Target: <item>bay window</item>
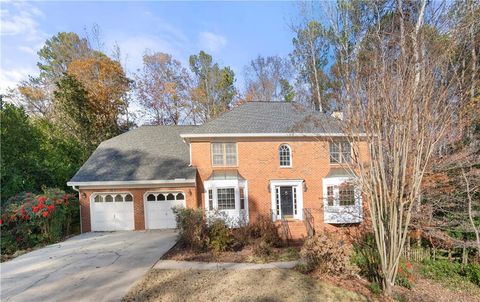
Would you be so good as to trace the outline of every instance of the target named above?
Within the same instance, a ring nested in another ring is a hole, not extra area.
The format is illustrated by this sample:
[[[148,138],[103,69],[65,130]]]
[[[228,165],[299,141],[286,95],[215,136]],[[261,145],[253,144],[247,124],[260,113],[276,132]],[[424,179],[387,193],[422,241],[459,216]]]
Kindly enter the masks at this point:
[[[215,217],[219,214],[222,219],[226,219],[227,224],[231,227],[235,227],[244,221],[248,221],[248,193],[247,182],[243,177],[239,175],[238,171],[228,170],[215,170],[204,183],[205,191],[205,208],[207,217]]]
[[[338,169],[332,168],[326,177],[323,178],[324,217],[324,222],[332,224],[344,224],[359,223],[363,221],[363,213],[361,189],[357,184],[355,175],[350,171],[343,169]]]

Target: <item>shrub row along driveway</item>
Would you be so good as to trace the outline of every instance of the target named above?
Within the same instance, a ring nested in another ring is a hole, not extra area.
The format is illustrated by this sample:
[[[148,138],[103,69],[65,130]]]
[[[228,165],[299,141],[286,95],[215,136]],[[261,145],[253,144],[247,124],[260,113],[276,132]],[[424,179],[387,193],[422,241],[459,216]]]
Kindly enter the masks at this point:
[[[31,252],[1,264],[1,301],[120,301],[135,281],[143,276],[155,263],[161,256],[173,246],[176,241],[176,233],[172,231],[144,231],[140,232],[86,233],[72,238],[66,241]]]

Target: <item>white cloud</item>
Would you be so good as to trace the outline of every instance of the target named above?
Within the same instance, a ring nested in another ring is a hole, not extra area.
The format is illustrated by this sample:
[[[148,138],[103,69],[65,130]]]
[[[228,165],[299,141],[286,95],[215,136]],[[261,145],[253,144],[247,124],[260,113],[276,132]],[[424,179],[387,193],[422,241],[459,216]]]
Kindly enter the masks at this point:
[[[106,45],[113,45],[117,44],[120,48],[124,62],[128,72],[133,72],[142,67],[143,61],[143,56],[146,51],[168,53],[183,64],[188,64],[188,57],[185,61],[185,56],[189,54],[192,48],[192,44],[188,36],[179,28],[169,23],[148,11],[144,11],[141,16],[143,23],[147,24],[153,29],[148,33],[134,34],[123,31],[110,33]]]
[[[46,33],[41,30],[40,21],[45,17],[41,10],[29,2],[23,1],[2,2],[2,8],[0,11],[1,24],[0,28],[1,44],[0,85],[0,93],[4,93],[10,88],[16,87],[20,81],[27,79],[29,75],[34,76],[38,74],[35,64],[37,57],[37,51],[41,48],[46,37]]]
[[[128,36],[117,40],[118,47],[119,46],[125,61],[126,66],[129,72],[136,72],[136,70],[142,67],[143,59],[144,52],[148,50],[155,52],[163,52],[171,54],[174,56],[176,56],[177,45],[176,45],[168,40],[153,36],[145,35],[140,36]]]
[[[199,44],[200,48],[213,52],[217,52],[227,45],[227,40],[224,36],[210,32],[201,32],[199,35]]]
[[[29,75],[36,75],[36,69],[27,68],[7,69],[2,68],[0,75],[0,93],[3,94],[7,92],[10,88],[14,88],[23,80],[27,80]]]
[[[36,55],[37,51],[35,48],[28,46],[19,46],[18,49],[23,52],[28,53],[26,54]]]
[[[0,16],[2,20],[0,31],[0,35],[5,36],[15,36],[20,35],[29,41],[37,41],[44,38],[45,34],[39,29],[39,24],[36,19],[45,15],[36,7],[26,2],[10,2],[9,9],[0,9]]]

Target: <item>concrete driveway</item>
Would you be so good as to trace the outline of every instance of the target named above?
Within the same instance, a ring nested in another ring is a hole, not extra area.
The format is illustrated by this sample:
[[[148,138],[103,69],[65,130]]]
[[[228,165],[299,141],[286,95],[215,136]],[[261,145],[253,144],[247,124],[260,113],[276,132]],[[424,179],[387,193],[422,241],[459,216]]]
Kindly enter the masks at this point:
[[[164,253],[170,249],[176,242],[176,231],[131,231],[133,232],[88,233],[77,236],[63,242],[46,247],[26,254],[1,264],[1,301],[91,301],[95,302],[104,301],[119,301],[126,294],[130,287],[150,269]]]

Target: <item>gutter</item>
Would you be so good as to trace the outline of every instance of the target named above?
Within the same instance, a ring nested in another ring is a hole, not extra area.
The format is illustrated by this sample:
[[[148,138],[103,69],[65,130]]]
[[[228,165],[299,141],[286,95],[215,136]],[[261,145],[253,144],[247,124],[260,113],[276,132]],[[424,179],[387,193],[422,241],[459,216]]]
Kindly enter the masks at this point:
[[[208,138],[223,137],[221,138],[228,137],[347,137],[352,135],[341,133],[213,133],[211,134],[180,134],[180,138],[181,137],[185,139],[192,138]],[[360,133],[355,136],[364,137],[368,135],[364,133]]]
[[[84,181],[86,182],[78,181],[73,181],[67,182],[67,185],[72,187],[77,186],[83,186],[81,187],[90,186],[127,186],[150,185],[173,184],[196,184],[196,179],[188,179],[182,178],[184,179],[162,180],[152,180],[130,181]]]

